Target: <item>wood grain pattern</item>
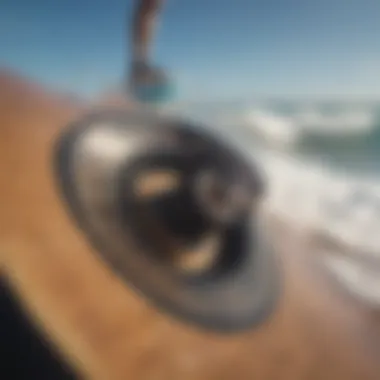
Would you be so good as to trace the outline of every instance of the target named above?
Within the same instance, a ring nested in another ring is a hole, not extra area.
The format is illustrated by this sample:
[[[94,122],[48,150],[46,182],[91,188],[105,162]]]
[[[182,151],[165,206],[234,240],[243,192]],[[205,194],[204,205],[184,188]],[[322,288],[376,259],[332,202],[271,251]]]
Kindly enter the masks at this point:
[[[56,190],[51,167],[51,157],[55,139],[67,122],[86,110],[76,105],[71,100],[52,94],[13,76],[6,74],[0,76],[0,264],[3,272],[19,295],[30,315],[40,328],[78,370],[84,378],[99,380],[133,379],[138,380],[205,380],[256,379],[375,380],[380,378],[380,318],[374,313],[346,298],[322,278],[308,260],[311,252],[307,237],[289,233],[273,226],[272,236],[285,270],[284,293],[279,306],[272,318],[258,329],[235,336],[221,336],[199,331],[190,326],[186,326],[153,308],[141,297],[119,281],[101,261],[67,214]]]

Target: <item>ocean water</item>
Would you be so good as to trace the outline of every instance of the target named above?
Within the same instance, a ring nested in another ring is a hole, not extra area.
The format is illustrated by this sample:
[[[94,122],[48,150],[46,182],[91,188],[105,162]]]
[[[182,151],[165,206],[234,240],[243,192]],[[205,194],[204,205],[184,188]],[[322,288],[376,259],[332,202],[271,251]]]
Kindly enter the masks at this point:
[[[211,128],[244,151],[247,156],[258,164],[268,183],[268,207],[275,213],[300,228],[307,228],[339,243],[361,255],[366,259],[380,259],[380,103],[370,102],[345,102],[333,101],[327,102],[267,101],[183,105],[181,113]]]
[[[180,113],[221,135],[231,144],[239,148],[261,171],[268,184],[266,203],[269,210],[291,226],[306,232],[319,243],[313,249],[320,262],[337,281],[351,294],[375,308],[380,308],[380,102],[357,102],[321,101],[317,102],[291,101],[255,101],[251,102],[229,102],[197,105],[193,104],[180,107]]]

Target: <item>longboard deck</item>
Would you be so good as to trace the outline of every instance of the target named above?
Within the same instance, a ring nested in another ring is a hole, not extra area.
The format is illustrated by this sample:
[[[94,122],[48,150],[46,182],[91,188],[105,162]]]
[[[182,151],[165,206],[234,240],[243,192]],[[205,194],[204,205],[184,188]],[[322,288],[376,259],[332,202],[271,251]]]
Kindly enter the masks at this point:
[[[285,275],[284,293],[275,315],[258,329],[238,335],[222,336],[197,330],[161,313],[150,305],[145,299],[121,282],[93,251],[87,240],[70,219],[55,186],[51,165],[54,142],[67,123],[85,112],[88,108],[9,74],[0,75],[0,262],[2,273],[19,296],[31,320],[35,322],[40,330],[83,377],[96,380],[147,379],[193,379],[199,380],[248,379],[273,379],[292,380],[297,379],[346,380],[379,379],[380,326],[379,317],[341,294],[316,271],[310,259],[312,253],[307,236],[299,236],[273,224],[274,242],[284,265]]]

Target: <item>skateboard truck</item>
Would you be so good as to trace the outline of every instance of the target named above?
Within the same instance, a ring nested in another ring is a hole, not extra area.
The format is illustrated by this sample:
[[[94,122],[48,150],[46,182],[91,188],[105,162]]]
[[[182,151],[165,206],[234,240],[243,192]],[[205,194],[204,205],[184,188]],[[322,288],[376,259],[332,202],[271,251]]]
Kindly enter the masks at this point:
[[[276,262],[262,228],[262,220],[258,207],[264,192],[262,182],[256,169],[236,151],[204,130],[185,122],[157,115],[153,112],[118,110],[112,109],[89,114],[69,127],[58,141],[55,159],[55,166],[59,187],[70,212],[104,261],[127,283],[131,284],[160,308],[176,316],[205,328],[221,331],[235,331],[251,327],[263,321],[271,312],[278,296],[279,282]]]

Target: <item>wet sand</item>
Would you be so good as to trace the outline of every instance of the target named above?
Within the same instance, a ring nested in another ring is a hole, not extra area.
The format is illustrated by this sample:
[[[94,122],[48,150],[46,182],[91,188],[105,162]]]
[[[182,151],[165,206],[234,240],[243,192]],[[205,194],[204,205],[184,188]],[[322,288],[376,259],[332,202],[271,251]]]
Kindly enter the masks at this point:
[[[119,281],[101,261],[67,214],[58,195],[52,174],[51,159],[55,139],[68,122],[85,111],[85,107],[75,105],[73,100],[51,93],[7,73],[0,75],[0,263],[2,271],[20,297],[30,317],[83,377],[99,380],[139,379],[150,380],[231,380],[271,379],[294,380],[300,379],[329,380],[375,380],[380,378],[380,318],[376,313],[346,296],[317,269],[308,237],[271,222],[271,235],[285,274],[283,294],[276,311],[265,324],[251,331],[232,336],[224,336],[203,332],[179,322],[153,308],[145,300]]]

